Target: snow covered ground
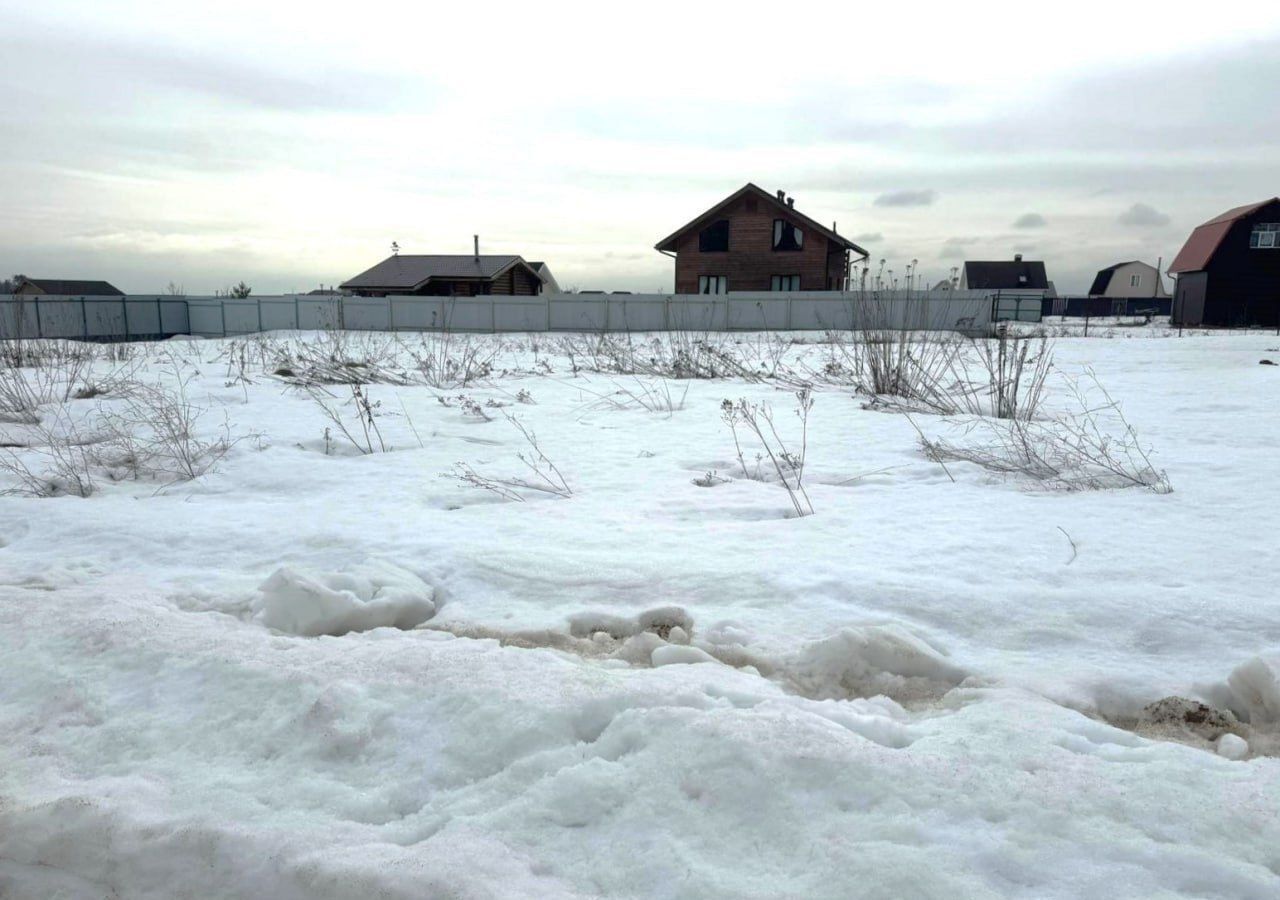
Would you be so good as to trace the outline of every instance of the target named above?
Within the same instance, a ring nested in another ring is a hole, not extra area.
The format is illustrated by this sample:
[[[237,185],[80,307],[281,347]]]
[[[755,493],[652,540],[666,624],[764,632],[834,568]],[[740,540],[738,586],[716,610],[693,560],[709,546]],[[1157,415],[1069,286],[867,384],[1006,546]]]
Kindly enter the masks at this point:
[[[1064,492],[923,455],[919,441],[957,428],[940,416],[876,411],[844,384],[815,384],[803,478],[815,514],[799,518],[777,478],[745,478],[720,407],[725,399],[771,402],[779,436],[798,447],[795,386],[775,379],[658,379],[584,371],[584,338],[493,336],[412,345],[441,356],[495,352],[492,374],[463,387],[367,384],[375,427],[362,454],[274,354],[299,336],[138,346],[127,361],[96,360],[91,374],[186,388],[202,442],[238,439],[207,473],[186,481],[95,462],[91,496],[0,496],[0,897],[1274,897],[1280,895],[1280,601],[1276,591],[1280,366],[1280,337],[1256,334],[1175,335],[1157,325],[1058,339],[1046,406],[1065,403],[1065,375],[1096,372],[1174,488]],[[39,418],[84,436],[126,410],[125,390],[105,385],[101,395],[40,406]],[[461,462],[483,479],[530,478],[534,446],[504,414],[514,415],[563,477],[569,496],[517,487],[504,496],[447,476]],[[1170,696],[1211,706],[1204,729],[1142,719],[1143,707]],[[809,334],[785,356],[789,372],[819,371],[830,351]],[[364,443],[350,388],[332,384],[322,399]],[[652,412],[626,397],[643,386],[682,408]],[[9,414],[3,444],[32,443],[33,425]],[[766,337],[733,335],[744,357],[768,356]],[[38,474],[47,457],[13,446],[5,451]],[[353,337],[347,355],[390,339]],[[411,336],[395,361],[412,374]]]

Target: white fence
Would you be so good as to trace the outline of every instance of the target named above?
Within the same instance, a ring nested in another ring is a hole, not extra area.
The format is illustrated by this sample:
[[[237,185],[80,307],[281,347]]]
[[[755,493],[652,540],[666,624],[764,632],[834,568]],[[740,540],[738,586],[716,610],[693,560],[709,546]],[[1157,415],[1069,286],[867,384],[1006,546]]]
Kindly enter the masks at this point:
[[[180,334],[220,337],[276,330],[319,329],[410,331],[446,330],[463,332],[726,331],[794,330],[813,331],[880,328],[985,332],[995,319],[1039,320],[1039,294],[1014,301],[985,291],[903,292],[736,293],[725,295],[560,294],[526,297],[496,295],[460,298],[403,296],[375,298],[307,295],[253,296],[243,299],[220,297],[158,297],[94,298],[45,296],[0,298],[0,337],[57,337],[91,339],[157,338]]]

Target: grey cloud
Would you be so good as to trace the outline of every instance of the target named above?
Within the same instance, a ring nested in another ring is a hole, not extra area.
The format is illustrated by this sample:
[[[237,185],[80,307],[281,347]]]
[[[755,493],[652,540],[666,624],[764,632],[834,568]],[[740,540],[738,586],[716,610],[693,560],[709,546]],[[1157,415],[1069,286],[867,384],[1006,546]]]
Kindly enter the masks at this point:
[[[877,243],[884,240],[884,235],[880,232],[869,232],[856,235],[851,239],[858,244]]]
[[[1016,229],[1034,229],[1046,227],[1048,223],[1044,216],[1037,213],[1028,213],[1021,216],[1013,222],[1012,227]]]
[[[316,66],[305,75],[295,75],[296,65],[287,72],[263,62],[237,58],[233,51],[215,54],[196,50],[171,48],[138,42],[109,41],[84,34],[59,37],[60,63],[41,67],[42,81],[24,85],[32,99],[55,98],[64,111],[69,103],[95,112],[103,108],[125,108],[149,101],[149,94],[175,91],[203,96],[234,106],[293,112],[381,110],[394,106],[407,88],[402,83],[384,75],[329,62]],[[48,47],[32,38],[18,38],[5,52],[15,62],[45,59]],[[414,98],[435,97],[430,85],[413,85]],[[18,65],[16,78],[24,78],[25,67]],[[0,85],[9,80],[0,72]]]
[[[938,255],[943,259],[963,259],[967,254],[967,248],[980,243],[983,238],[975,237],[953,237],[943,241],[943,246]]]
[[[1118,217],[1118,221],[1123,225],[1135,227],[1159,227],[1169,224],[1171,220],[1169,216],[1144,203],[1135,203]]]
[[[928,189],[924,190],[902,190],[886,193],[877,197],[874,202],[875,206],[890,207],[906,207],[927,206],[932,204],[937,196],[935,191]]]

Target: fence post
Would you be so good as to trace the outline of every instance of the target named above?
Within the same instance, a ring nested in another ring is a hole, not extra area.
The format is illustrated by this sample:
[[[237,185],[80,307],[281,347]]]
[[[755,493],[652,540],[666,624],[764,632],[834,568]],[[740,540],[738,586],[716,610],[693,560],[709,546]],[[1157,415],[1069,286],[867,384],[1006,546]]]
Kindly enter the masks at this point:
[[[794,330],[792,314],[792,310],[793,296],[788,292],[786,303],[786,330],[790,331]]]
[[[86,300],[83,296],[79,299],[81,300],[82,314],[82,335],[84,340],[88,340],[87,312]]]
[[[130,330],[127,305],[127,296],[122,299],[122,314],[124,330],[124,339],[127,341],[130,335]],[[159,331],[163,336],[163,326],[162,321],[158,321],[158,327]],[[159,316],[159,300],[157,300],[157,311]]]
[[[220,302],[219,306],[220,310],[221,328],[221,336],[225,338],[227,334],[226,326],[225,307],[225,302],[227,298],[220,298]]]
[[[40,311],[39,295],[34,295],[34,305],[36,320],[36,338],[43,338],[42,327],[42,323]]]
[[[262,333],[263,331],[262,313],[261,306],[261,297],[257,298],[257,305],[258,333]]]

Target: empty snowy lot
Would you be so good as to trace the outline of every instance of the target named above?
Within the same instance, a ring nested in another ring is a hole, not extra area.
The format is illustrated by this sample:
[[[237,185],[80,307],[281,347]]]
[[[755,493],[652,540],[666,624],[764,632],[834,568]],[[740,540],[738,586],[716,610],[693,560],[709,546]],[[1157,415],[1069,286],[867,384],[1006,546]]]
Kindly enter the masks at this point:
[[[991,345],[964,343],[924,398],[870,397],[875,359],[850,336],[791,345],[769,336],[556,337],[309,335],[91,348],[63,345],[8,346],[0,408],[0,523],[0,897],[1274,897],[1280,894],[1280,706],[1276,536],[1280,519],[1277,400],[1280,338],[1262,335],[1172,335],[1156,326],[1008,347],[1054,358],[1026,427],[1123,451],[1119,474],[1050,449],[1066,476],[1009,465],[1010,432],[979,361]],[[1030,374],[1012,400],[1033,403]],[[896,360],[931,358],[922,343]],[[939,396],[965,406],[939,416]]]

